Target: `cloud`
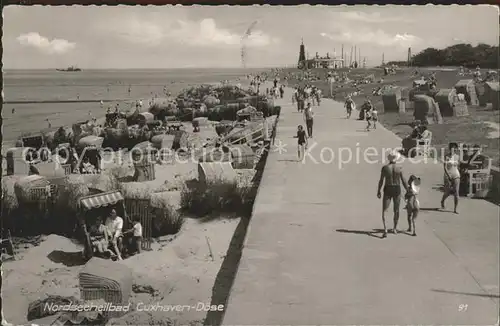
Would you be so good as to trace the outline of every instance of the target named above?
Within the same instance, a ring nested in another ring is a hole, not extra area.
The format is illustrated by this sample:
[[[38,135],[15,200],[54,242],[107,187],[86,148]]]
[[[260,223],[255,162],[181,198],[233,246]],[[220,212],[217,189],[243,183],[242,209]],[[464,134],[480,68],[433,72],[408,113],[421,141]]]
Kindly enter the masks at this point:
[[[321,36],[329,39],[334,41],[350,43],[360,43],[376,45],[381,46],[397,46],[406,47],[414,45],[419,43],[421,39],[416,36],[407,33],[391,35],[381,30],[375,31],[346,31],[334,34],[320,33]]]
[[[50,40],[36,32],[30,32],[32,33],[22,34],[17,37],[17,41],[22,45],[32,47],[38,49],[38,50],[48,54],[64,54],[72,50],[76,47],[76,43],[70,42],[64,39],[54,39]]]
[[[210,18],[206,18],[199,21],[195,21],[184,19],[173,19],[169,21],[156,22],[152,21],[142,21],[138,19],[131,19],[119,24],[111,24],[105,27],[107,31],[118,35],[126,41],[142,45],[156,46],[167,42],[172,42],[194,46],[208,47],[215,46],[239,46],[242,42],[243,31],[239,34],[223,28],[218,27],[214,19]],[[254,30],[244,41],[245,45],[249,47],[263,47],[279,40],[274,38],[259,30]]]
[[[206,46],[215,45],[234,46],[242,44],[243,34],[245,33],[236,33],[229,30],[217,27],[215,20],[211,18],[207,18],[200,21],[201,22],[185,21],[179,21],[180,28],[171,30],[167,35],[167,37],[173,38],[179,42],[184,42],[196,46]],[[278,39],[274,38],[260,30],[252,30],[251,34],[244,39],[244,44],[249,47],[261,47],[269,45],[272,43],[277,43]]]
[[[454,41],[452,42],[461,43],[468,43],[467,41],[461,38],[454,37],[452,40]]]
[[[375,23],[398,22],[408,22],[412,21],[407,17],[403,17],[394,15],[385,14],[387,15],[382,15],[378,12],[368,13],[356,11],[351,11],[347,12],[343,12],[335,13],[339,18],[347,20],[360,22],[371,23]]]
[[[130,20],[127,24],[125,29],[115,25],[109,29],[110,32],[118,34],[122,38],[126,39],[132,43],[143,45],[155,45],[160,44],[164,36],[163,31],[161,27],[153,23],[145,21]]]

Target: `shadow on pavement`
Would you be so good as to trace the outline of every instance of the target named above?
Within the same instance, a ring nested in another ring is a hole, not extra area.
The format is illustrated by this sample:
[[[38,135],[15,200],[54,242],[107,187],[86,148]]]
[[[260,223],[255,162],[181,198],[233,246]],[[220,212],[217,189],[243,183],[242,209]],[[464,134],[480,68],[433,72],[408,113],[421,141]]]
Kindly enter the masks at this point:
[[[440,293],[453,294],[471,296],[483,297],[490,298],[500,298],[500,295],[491,294],[483,293],[471,293],[463,292],[449,291],[436,289],[432,289],[431,291]]]
[[[444,211],[441,208],[437,207],[433,208],[420,208],[420,211]]]
[[[444,185],[436,185],[432,187],[432,189],[440,192],[444,192]]]
[[[370,231],[357,230],[337,229],[336,231],[340,233],[355,234],[361,235],[365,235],[376,238],[383,239],[382,233],[383,235],[383,229],[374,229]]]

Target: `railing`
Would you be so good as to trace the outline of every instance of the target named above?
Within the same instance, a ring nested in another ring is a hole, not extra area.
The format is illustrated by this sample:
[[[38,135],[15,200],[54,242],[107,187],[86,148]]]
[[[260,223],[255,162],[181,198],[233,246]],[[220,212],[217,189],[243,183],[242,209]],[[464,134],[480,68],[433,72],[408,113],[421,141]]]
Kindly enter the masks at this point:
[[[244,134],[243,136],[235,140],[230,142],[229,144],[232,145],[239,143],[242,140],[247,139],[248,136],[253,136],[255,134],[264,130],[264,127],[260,127],[260,128],[249,133]],[[260,136],[255,139],[252,138],[252,140],[261,140],[259,139],[264,138],[264,135],[262,133]],[[225,137],[224,141],[226,139]]]
[[[228,145],[234,145],[251,136],[253,141],[267,140],[263,131],[265,130],[264,126],[260,126],[258,129],[247,132],[250,127],[244,129],[239,132],[243,133],[243,135],[235,140],[230,141]],[[212,139],[201,147],[193,150],[195,155],[200,155],[201,153],[200,152],[204,150],[207,146],[211,146],[215,145],[218,139],[214,138],[215,139]],[[223,143],[227,142],[228,138],[228,136],[224,136],[219,142]],[[258,137],[254,138],[253,136],[258,133],[261,133]],[[256,155],[259,156],[260,158],[260,155]]]

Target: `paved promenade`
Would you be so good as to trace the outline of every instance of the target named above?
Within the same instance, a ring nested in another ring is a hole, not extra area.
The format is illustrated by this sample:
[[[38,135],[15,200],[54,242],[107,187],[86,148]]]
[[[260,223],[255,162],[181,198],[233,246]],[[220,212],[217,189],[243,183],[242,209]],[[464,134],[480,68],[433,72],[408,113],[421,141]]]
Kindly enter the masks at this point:
[[[423,208],[417,222],[417,238],[402,233],[382,239],[376,230],[381,228],[381,202],[376,196],[378,177],[386,155],[381,149],[400,146],[400,139],[379,125],[377,130],[364,132],[365,122],[345,119],[342,104],[324,98],[320,107],[315,107],[314,136],[310,143],[311,153],[302,164],[298,162],[295,136],[297,125],[304,124],[302,116],[290,102],[291,92],[288,88],[284,100],[279,100],[282,110],[275,144],[286,143],[286,152],[274,151],[269,155],[256,201],[239,268],[226,309],[223,325],[300,325],[323,324],[346,325],[414,325],[418,324],[451,325],[495,325],[499,312],[499,207],[482,200],[462,199],[459,204],[460,215],[437,211],[442,194],[436,189],[443,180],[441,165],[432,162],[415,164],[405,161],[402,165],[406,175],[415,174],[422,178],[420,201]],[[407,230],[406,212],[401,210],[399,230]],[[392,208],[387,218],[388,228],[392,228]],[[363,156],[367,148],[372,148],[367,154],[372,163],[366,162]],[[353,156],[350,162],[340,163],[340,159],[348,161],[349,151]],[[451,197],[447,204],[450,210],[453,204]]]

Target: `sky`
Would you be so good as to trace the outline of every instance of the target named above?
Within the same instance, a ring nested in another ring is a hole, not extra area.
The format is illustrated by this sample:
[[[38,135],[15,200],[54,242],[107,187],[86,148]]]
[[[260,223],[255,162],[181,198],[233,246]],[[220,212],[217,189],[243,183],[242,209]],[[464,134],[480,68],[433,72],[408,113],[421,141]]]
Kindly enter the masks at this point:
[[[54,6],[9,6],[3,9],[3,59],[4,69],[52,69],[75,65],[83,69],[136,69],[208,67],[242,67],[242,48],[244,48],[246,67],[263,67],[292,66],[297,64],[300,43],[302,38],[309,56],[329,54],[340,56],[343,43],[347,57],[352,46],[357,46],[369,66],[381,64],[383,53],[386,60],[406,60],[409,46],[414,54],[428,47],[442,48],[457,43],[485,43],[499,46],[499,12],[497,7],[484,5],[478,6],[315,6],[297,6],[133,6]]]

